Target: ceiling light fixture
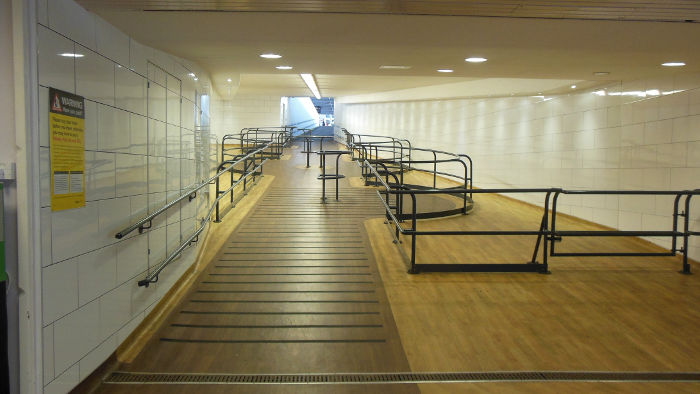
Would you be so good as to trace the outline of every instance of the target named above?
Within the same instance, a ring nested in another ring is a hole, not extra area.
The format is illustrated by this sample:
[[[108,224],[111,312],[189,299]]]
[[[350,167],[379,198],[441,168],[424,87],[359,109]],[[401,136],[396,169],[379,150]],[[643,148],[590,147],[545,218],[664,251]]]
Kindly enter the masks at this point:
[[[606,76],[610,74],[610,72],[598,71],[600,72],[594,72],[593,75],[596,76],[600,77],[601,76]]]
[[[198,81],[198,78],[196,77],[194,77],[194,81]]]
[[[294,68],[291,66],[276,66],[276,69],[283,70],[290,70]]]
[[[671,67],[679,67],[687,65],[683,62],[665,62],[667,63],[662,63],[662,66]]]
[[[187,74],[189,75],[187,76],[194,77],[195,77],[195,74],[191,72]]]
[[[316,84],[316,83],[312,74],[300,74],[301,77],[315,97],[316,99],[320,99],[321,97],[320,92]]]
[[[406,70],[411,68],[411,66],[399,65],[383,65],[378,68],[383,69],[391,69]]]
[[[233,81],[231,80],[233,79],[229,78],[228,77],[227,82],[231,83]]]
[[[272,53],[263,53],[265,54],[260,54],[260,57],[268,59],[278,59],[282,57],[281,55]]]
[[[57,55],[60,55],[58,56],[66,57],[81,58],[85,56],[84,54],[74,53],[62,53]]]
[[[451,69],[438,69],[437,72],[446,73],[451,73],[454,71]]]
[[[576,89],[577,87],[577,85],[571,85],[571,87],[570,85],[571,89]]]
[[[480,57],[470,57],[465,59],[466,62],[475,63],[479,63],[486,62],[487,60],[486,58]]]

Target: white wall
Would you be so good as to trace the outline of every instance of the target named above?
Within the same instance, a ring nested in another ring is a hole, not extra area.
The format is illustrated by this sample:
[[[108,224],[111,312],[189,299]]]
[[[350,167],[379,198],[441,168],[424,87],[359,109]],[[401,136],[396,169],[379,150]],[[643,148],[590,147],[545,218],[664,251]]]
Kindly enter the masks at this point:
[[[568,189],[700,189],[700,75],[675,74],[659,79],[624,82],[607,86],[605,97],[589,91],[549,98],[501,98],[372,103],[368,104],[336,104],[336,124],[352,132],[387,135],[407,138],[416,146],[467,154],[474,159],[475,186],[483,188],[496,187],[560,187]],[[671,201],[663,197],[588,197],[584,199],[567,196],[561,198],[560,210],[590,221],[625,230],[670,230]],[[700,261],[700,238],[693,237],[690,257]],[[696,197],[692,217],[695,228],[699,228],[700,206]],[[612,95],[606,94],[612,92],[648,92],[645,97]],[[653,240],[664,247],[669,245],[668,239]],[[520,196],[523,200],[539,203],[543,200]]]
[[[231,98],[222,98],[216,102],[220,113],[214,116],[212,120],[212,129],[217,133],[219,142],[224,134],[235,134],[239,133],[241,129],[251,127],[262,127],[281,126],[280,111],[281,96],[255,95],[237,95]]]
[[[183,203],[155,221],[152,229],[139,235],[137,230],[124,240],[116,240],[113,234],[180,194],[207,174],[209,169],[207,145],[202,144],[203,153],[195,151],[195,138],[200,136],[195,127],[195,90],[202,91],[208,77],[193,64],[140,44],[71,0],[38,0],[38,44],[39,114],[41,165],[41,200],[43,332],[43,371],[45,392],[67,392],[94,371],[138,325],[184,271],[193,263],[197,248],[192,248],[162,273],[158,283],[147,288],[137,286],[137,281],[195,230],[208,196],[202,193],[194,203]],[[52,212],[49,184],[50,156],[48,125],[48,87],[54,87],[86,97],[86,204],[84,208]],[[63,52],[84,54],[82,58],[56,56]],[[188,76],[189,71],[198,74],[199,82]]]
[[[290,97],[288,100],[288,104],[287,113],[288,111],[287,125],[291,125],[303,128],[308,128],[317,127],[319,124],[319,114],[309,97]]]

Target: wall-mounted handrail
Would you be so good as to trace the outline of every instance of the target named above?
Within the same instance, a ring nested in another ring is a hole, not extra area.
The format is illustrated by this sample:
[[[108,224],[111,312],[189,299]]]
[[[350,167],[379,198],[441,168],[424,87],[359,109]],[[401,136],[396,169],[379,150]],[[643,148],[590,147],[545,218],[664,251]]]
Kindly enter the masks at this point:
[[[270,144],[265,145],[265,146],[247,154],[226,168],[220,171],[216,174],[192,189],[177,198],[154,212],[146,216],[137,222],[127,227],[115,234],[115,238],[120,239],[137,229],[141,232],[145,229],[150,228],[150,224],[148,227],[144,226],[146,223],[150,223],[153,219],[166,211],[170,208],[186,198],[190,201],[196,197],[196,192],[210,184],[220,177],[222,175],[232,170],[235,165],[263,151],[268,148]]]
[[[143,286],[148,287],[152,283],[156,283],[162,270],[181,254],[183,250],[189,246],[192,242],[197,242],[199,236],[205,227],[206,224],[211,221],[212,214],[216,207],[218,210],[218,204],[226,195],[230,191],[241,182],[263,166],[267,159],[263,159],[261,163],[256,166],[252,171],[245,174],[240,178],[225,192],[218,196],[212,204],[208,212],[201,220],[199,229],[184,242],[162,262],[155,267],[153,271],[148,274],[147,277],[138,282],[138,286]]]

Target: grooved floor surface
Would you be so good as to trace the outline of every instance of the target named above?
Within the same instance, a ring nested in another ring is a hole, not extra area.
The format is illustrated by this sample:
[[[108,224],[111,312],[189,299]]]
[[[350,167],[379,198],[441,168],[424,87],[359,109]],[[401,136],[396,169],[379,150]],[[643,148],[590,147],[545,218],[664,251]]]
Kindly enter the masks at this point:
[[[288,160],[270,160],[265,167],[265,173],[274,175],[273,183],[232,235],[161,329],[132,364],[122,366],[119,370],[135,372],[212,373],[270,373],[406,372],[409,368],[363,225],[364,219],[381,216],[383,212],[374,191],[364,188],[352,188],[346,179],[341,179],[340,202],[334,199],[335,181],[327,181],[327,203],[321,204],[321,181],[316,178],[320,172],[317,157],[313,157],[311,168],[305,168],[306,158],[295,149]],[[150,392],[281,392],[299,392],[299,387],[281,386],[237,386],[135,385]],[[327,387],[317,385],[305,388],[303,392],[418,392],[417,385],[392,385],[370,386],[348,385]],[[344,159],[340,161],[340,172],[350,176],[359,176],[359,169],[356,164]],[[134,390],[134,385],[102,384],[100,392],[124,392]],[[329,158],[327,172],[334,172],[335,160]]]

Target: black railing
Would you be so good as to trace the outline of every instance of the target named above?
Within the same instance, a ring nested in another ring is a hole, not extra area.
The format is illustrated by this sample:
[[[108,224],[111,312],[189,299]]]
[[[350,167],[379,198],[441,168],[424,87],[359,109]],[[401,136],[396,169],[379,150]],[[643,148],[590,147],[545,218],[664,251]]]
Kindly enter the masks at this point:
[[[690,216],[690,203],[692,196],[700,194],[700,189],[676,191],[626,190],[565,190],[557,188],[519,189],[469,189],[453,190],[459,193],[490,194],[544,194],[543,212],[539,230],[495,230],[424,231],[418,230],[417,195],[430,194],[450,194],[448,190],[431,189],[423,190],[410,189],[396,182],[392,185],[388,180],[389,173],[383,176],[367,159],[365,163],[384,189],[377,192],[386,211],[386,217],[393,223],[397,244],[401,235],[411,236],[411,251],[409,265],[409,273],[430,272],[532,272],[549,273],[548,256],[676,256],[679,251],[683,255],[682,272],[689,275],[691,271],[688,261],[689,236],[700,236],[700,232],[689,230]],[[672,230],[651,231],[647,230],[599,230],[593,231],[587,230],[573,231],[556,229],[557,203],[559,196],[567,194],[575,195],[641,195],[658,196],[663,195],[674,196]],[[497,264],[487,263],[433,264],[416,263],[417,236],[478,236],[488,235],[511,236],[537,235],[532,258],[529,262]],[[670,252],[653,253],[647,252],[603,252],[591,251],[584,253],[567,253],[555,252],[554,243],[560,241],[565,237],[622,237],[620,236],[649,237],[671,237],[672,245]],[[399,202],[402,195],[408,195],[411,199],[410,227],[404,227],[400,213],[402,208]],[[683,218],[683,228],[679,231],[678,222],[679,217]],[[682,248],[677,248],[679,236],[682,240]],[[542,262],[536,261],[541,250]],[[390,194],[396,196],[392,206]],[[685,211],[680,211],[681,200]]]
[[[222,138],[221,149],[221,162],[231,160],[238,154],[257,149],[260,146],[268,143],[272,143],[270,151],[266,153],[272,158],[278,158],[284,153],[284,147],[286,147],[295,135],[297,128],[293,126],[277,126],[273,127],[266,127],[244,128],[237,134],[227,134]]]
[[[374,173],[370,170],[369,165],[381,166],[378,174],[390,173],[394,175],[399,189],[433,189],[446,190],[448,194],[462,199],[462,207],[444,210],[417,213],[419,219],[443,217],[458,214],[466,214],[473,207],[473,161],[467,154],[458,154],[430,149],[412,147],[409,140],[385,136],[353,134],[342,128],[346,136],[346,144],[353,152],[353,158],[359,162],[362,169],[362,175],[365,180],[365,185],[380,185]],[[411,171],[422,172],[432,175],[432,186],[406,182],[405,175]],[[438,176],[444,176],[460,181],[461,185],[453,187],[438,188]],[[455,165],[462,169],[458,172],[445,170],[444,167],[451,164]],[[401,221],[409,217],[401,210],[397,214]],[[399,196],[398,208],[403,208],[403,197]],[[470,190],[462,193],[461,190]]]
[[[220,222],[219,207],[220,202],[229,192],[233,197],[233,189],[237,186],[251,177],[262,174],[263,165],[267,160],[263,152],[271,147],[273,143],[269,142],[263,146],[242,156],[237,159],[219,167],[219,171],[213,176],[142,219],[115,234],[116,239],[120,239],[138,229],[140,233],[151,228],[153,219],[162,214],[175,205],[186,199],[190,202],[195,198],[198,191],[214,183],[217,185],[217,196],[207,213],[201,220],[199,228],[170,254],[151,271],[150,266],[146,278],[139,281],[137,285],[148,287],[150,283],[158,282],[158,277],[161,271],[175,259],[189,246],[197,241],[206,224],[211,220],[211,216],[216,210],[216,219]],[[227,190],[221,191],[219,187],[219,179],[227,173],[231,174],[231,185]],[[241,174],[237,180],[232,177],[235,172]],[[235,168],[241,164],[245,167],[243,171]]]

